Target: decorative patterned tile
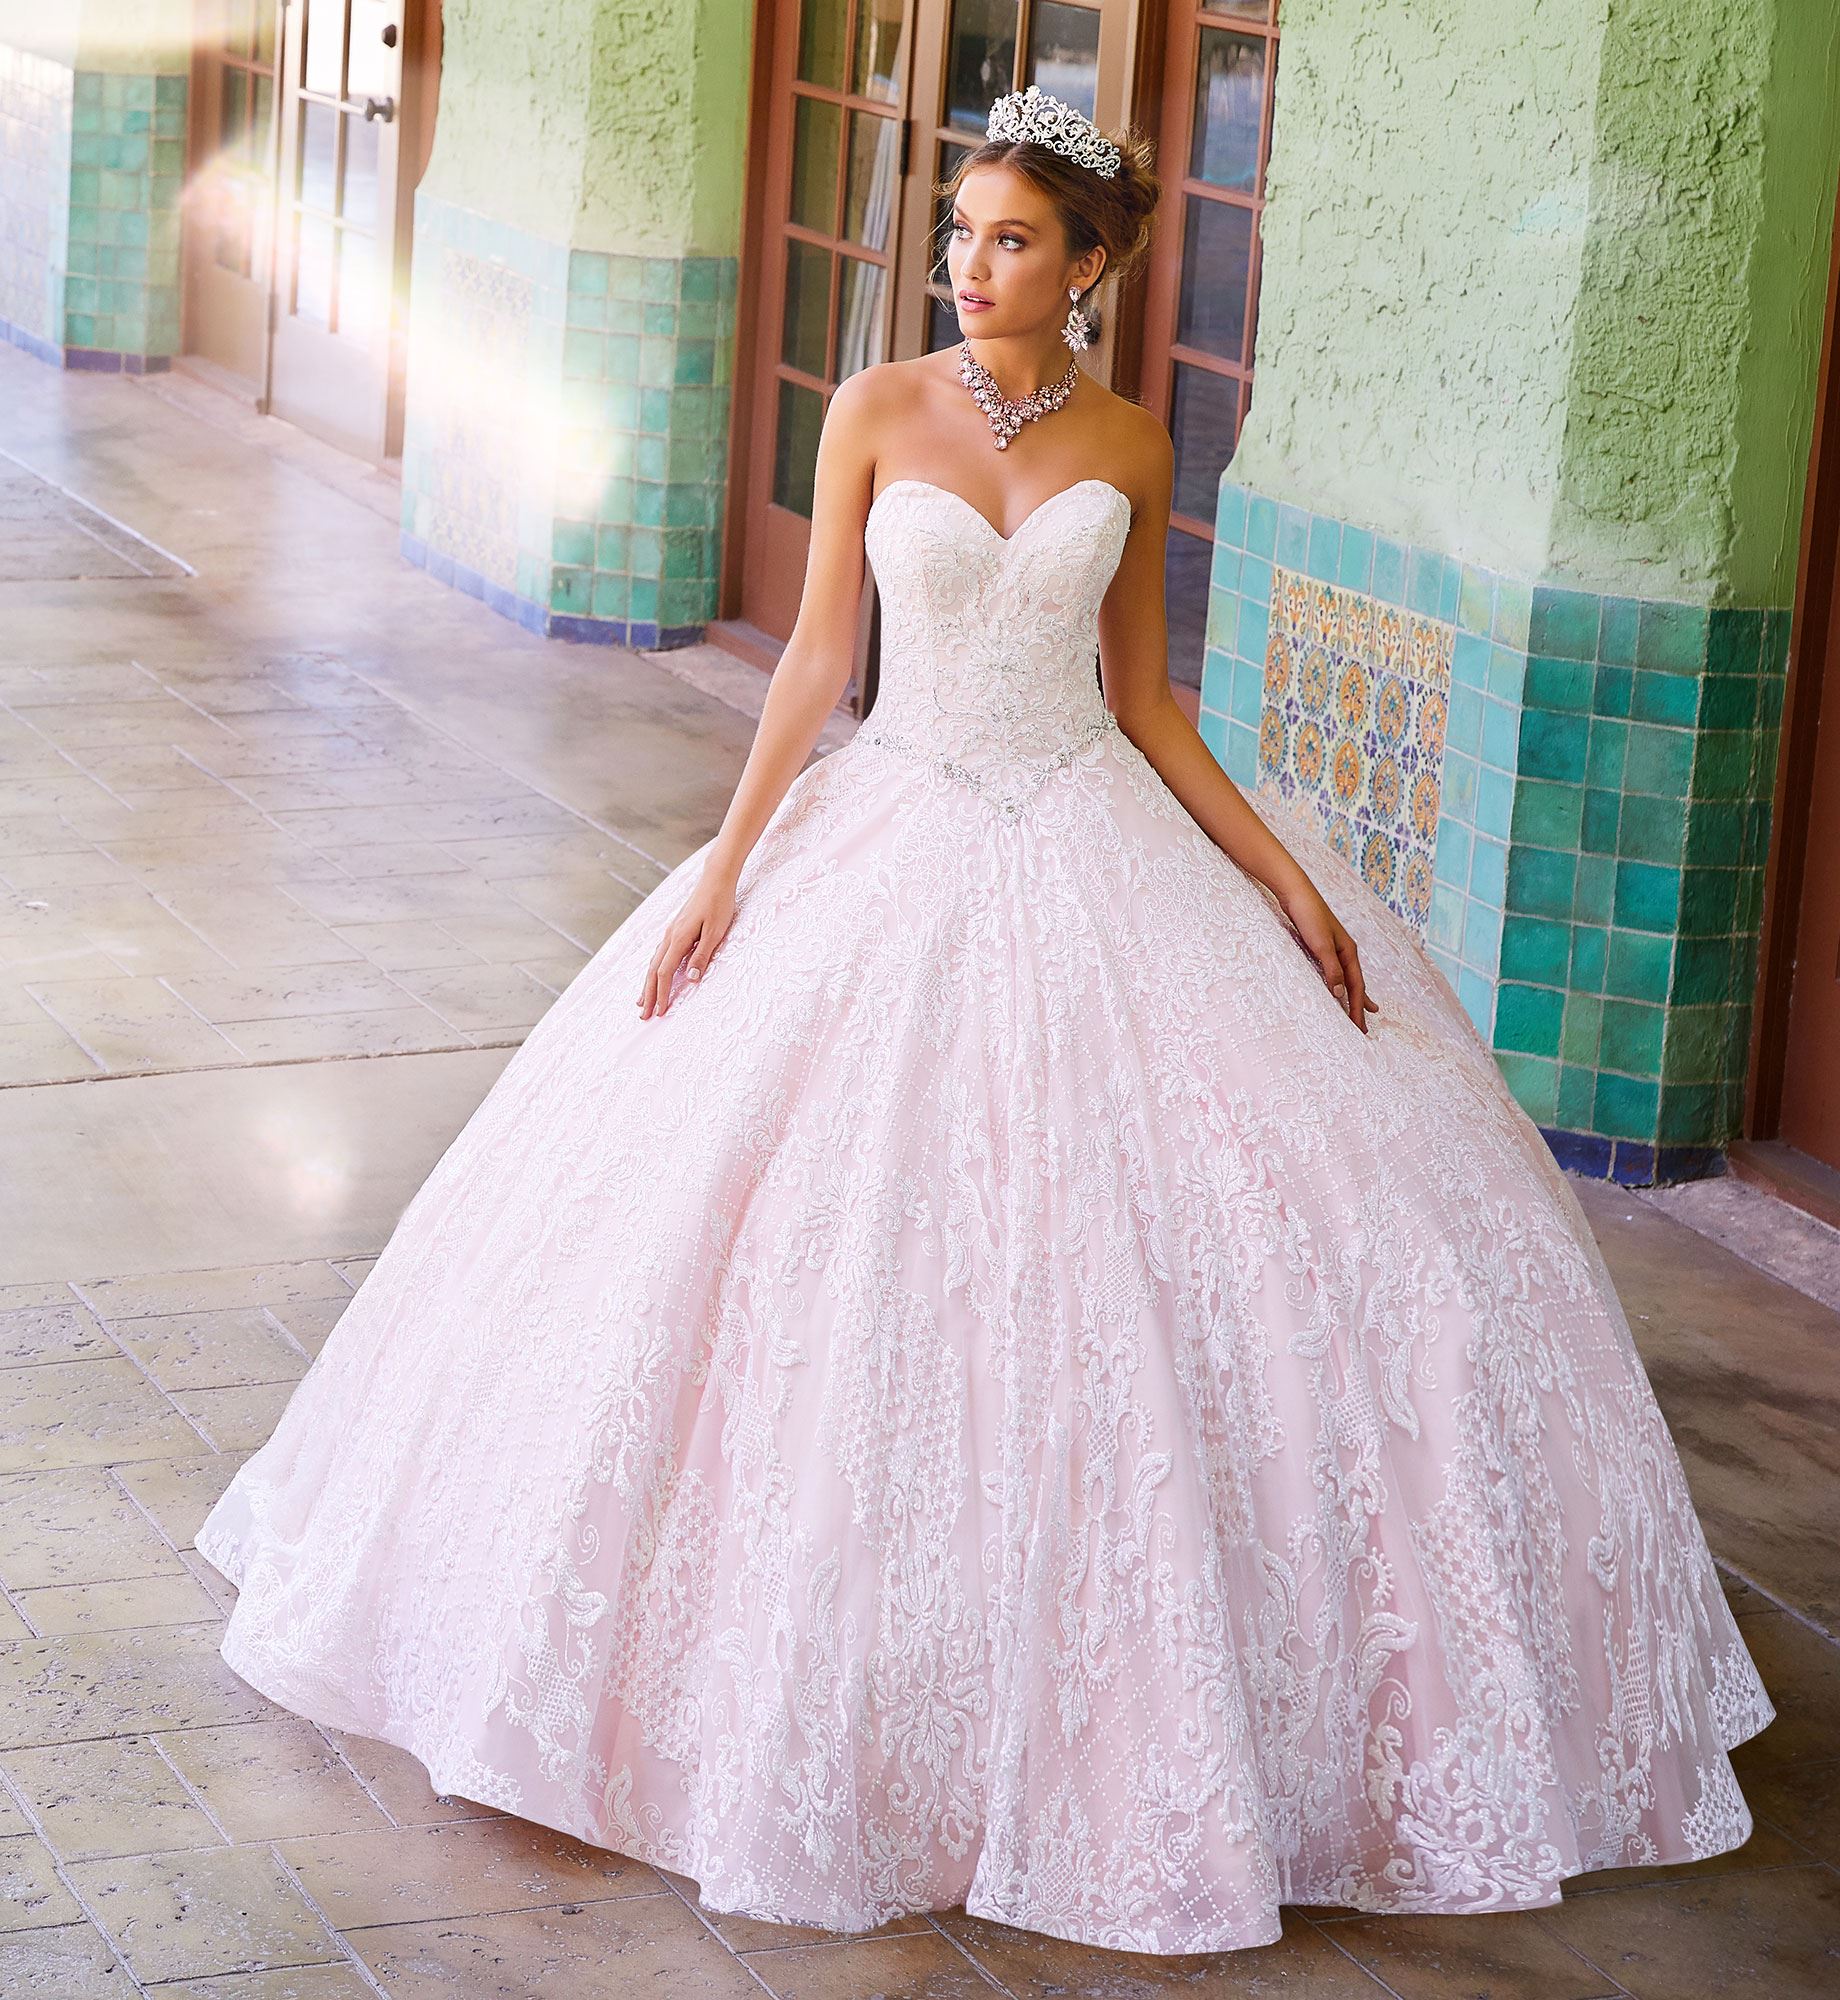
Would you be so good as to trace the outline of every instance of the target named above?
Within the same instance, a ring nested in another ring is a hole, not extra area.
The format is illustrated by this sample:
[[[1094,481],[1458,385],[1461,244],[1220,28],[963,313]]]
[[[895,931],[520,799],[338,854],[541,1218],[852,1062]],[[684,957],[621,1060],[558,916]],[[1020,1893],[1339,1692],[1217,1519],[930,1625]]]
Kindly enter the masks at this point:
[[[1357,866],[1375,892],[1423,933],[1430,911],[1455,628],[1441,621],[1383,604],[1372,596],[1278,567],[1273,571],[1259,724],[1260,778],[1286,798],[1310,800],[1334,848]]]

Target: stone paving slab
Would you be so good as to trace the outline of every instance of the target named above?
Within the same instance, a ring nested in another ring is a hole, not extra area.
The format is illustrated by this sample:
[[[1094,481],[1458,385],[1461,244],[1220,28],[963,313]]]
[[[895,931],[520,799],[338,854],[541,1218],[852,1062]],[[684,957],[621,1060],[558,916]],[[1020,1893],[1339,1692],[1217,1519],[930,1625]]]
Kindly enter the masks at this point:
[[[417,1760],[392,1746],[317,1727],[270,1704],[226,1668],[216,1650],[231,1589],[191,1548],[197,1526],[375,1263],[372,1254],[0,1288],[0,1409],[24,1413],[14,1443],[54,1404],[79,1412],[74,1461],[0,1473],[0,1993],[75,2000],[92,1993],[202,1996],[200,2000],[441,1996],[768,1993],[791,2000],[867,2000],[868,1995],[1308,1995],[1310,2000],[1446,2000],[1481,1995],[1569,2000],[1687,2000],[1751,1992],[1766,2000],[1824,1994],[1840,1938],[1840,1649],[1802,1615],[1729,1573],[1727,1593],[1781,1714],[1735,1757],[1758,1827],[1744,1848],[1695,1864],[1576,1877],[1552,1909],[1470,1918],[1390,1919],[1322,1908],[1286,1908],[1281,1941],[1252,1951],[1165,1959],[1094,1950],[949,1911],[916,1913],[854,1938],[703,1910],[695,1881],[462,1799],[435,1796]],[[44,1418],[47,1436],[66,1436],[62,1413]],[[145,1396],[119,1400],[130,1377]]]
[[[663,876],[666,865],[434,729],[334,658],[286,659],[251,667],[150,668],[132,659],[10,668],[0,682],[0,1088],[98,1076],[515,1045],[577,969]],[[60,781],[55,796],[25,794],[32,776]]]

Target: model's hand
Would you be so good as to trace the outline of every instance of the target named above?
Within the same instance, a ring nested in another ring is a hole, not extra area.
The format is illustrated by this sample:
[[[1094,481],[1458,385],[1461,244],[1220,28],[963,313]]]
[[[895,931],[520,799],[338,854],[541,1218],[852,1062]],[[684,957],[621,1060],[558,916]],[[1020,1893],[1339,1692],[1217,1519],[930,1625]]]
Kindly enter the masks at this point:
[[[736,905],[733,880],[724,875],[706,870],[665,932],[648,972],[638,1002],[642,1020],[666,1010],[676,970],[687,960],[686,978],[693,983],[701,978],[732,921]]]
[[[1367,1033],[1366,1012],[1378,1010],[1378,1003],[1367,996],[1355,941],[1330,910],[1317,888],[1305,878],[1278,900],[1309,954],[1314,958],[1327,985],[1361,1031]]]

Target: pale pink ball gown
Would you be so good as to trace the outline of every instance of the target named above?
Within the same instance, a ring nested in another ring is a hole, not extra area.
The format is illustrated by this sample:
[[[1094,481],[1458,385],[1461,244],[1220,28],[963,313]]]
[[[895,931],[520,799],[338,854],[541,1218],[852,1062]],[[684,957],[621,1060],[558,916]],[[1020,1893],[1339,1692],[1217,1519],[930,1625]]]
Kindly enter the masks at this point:
[[[1096,477],[1051,496],[1006,540],[961,495],[902,479],[876,496],[866,535],[884,609],[881,698],[856,738],[798,775],[742,869],[735,920],[705,980],[644,1021],[634,1003],[661,932],[694,883],[702,849],[672,871],[555,1002],[429,1176],[276,1427],[212,1511],[197,1546],[241,1588],[222,1648],[236,1672],[291,1711],[413,1751],[437,1786],[686,1874],[712,1908],[849,1930],[943,1906],[1094,1944],[1163,1953],[1256,1946],[1279,1937],[1282,1902],[1415,1914],[1551,1905],[1576,1872],[1712,1856],[1753,1830],[1727,1752],[1775,1715],[1719,1584],[1674,1447],[1578,1200],[1415,935],[1299,817],[1259,804],[1353,933],[1382,1011],[1358,1032],[1262,888],[1206,837],[1104,708],[1095,674],[1097,612],[1129,529],[1128,498]]]

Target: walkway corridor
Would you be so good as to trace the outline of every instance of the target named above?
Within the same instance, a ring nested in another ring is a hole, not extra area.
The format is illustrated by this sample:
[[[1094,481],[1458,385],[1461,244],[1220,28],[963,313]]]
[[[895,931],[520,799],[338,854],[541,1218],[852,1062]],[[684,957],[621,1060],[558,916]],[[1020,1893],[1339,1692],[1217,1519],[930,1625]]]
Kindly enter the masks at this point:
[[[1280,1944],[1186,1960],[1097,1952],[945,1911],[850,1939],[701,1912],[693,1883],[430,1790],[412,1759],[281,1714],[218,1660],[225,1587],[191,1545],[206,1509],[271,1425],[414,1191],[532,1023],[634,904],[715,827],[749,746],[760,677],[712,652],[652,657],[541,642],[399,561],[388,483],[182,383],[62,374],[0,347],[0,1993],[13,2000],[156,1994],[175,2000],[584,2000],[774,1994],[785,2000],[1155,1995],[1422,2000],[1798,2000],[1840,1989],[1840,1549],[1827,1516],[1840,1472],[1840,1333],[1833,1239],[1738,1200],[1723,1244],[1685,1221],[1706,1204],[1581,1183],[1779,1719],[1735,1756],[1758,1829],[1742,1850],[1691,1866],[1582,1877],[1546,1911],[1406,1921],[1288,1907]],[[1784,1232],[1798,1245],[1800,1290],[1768,1270]]]

